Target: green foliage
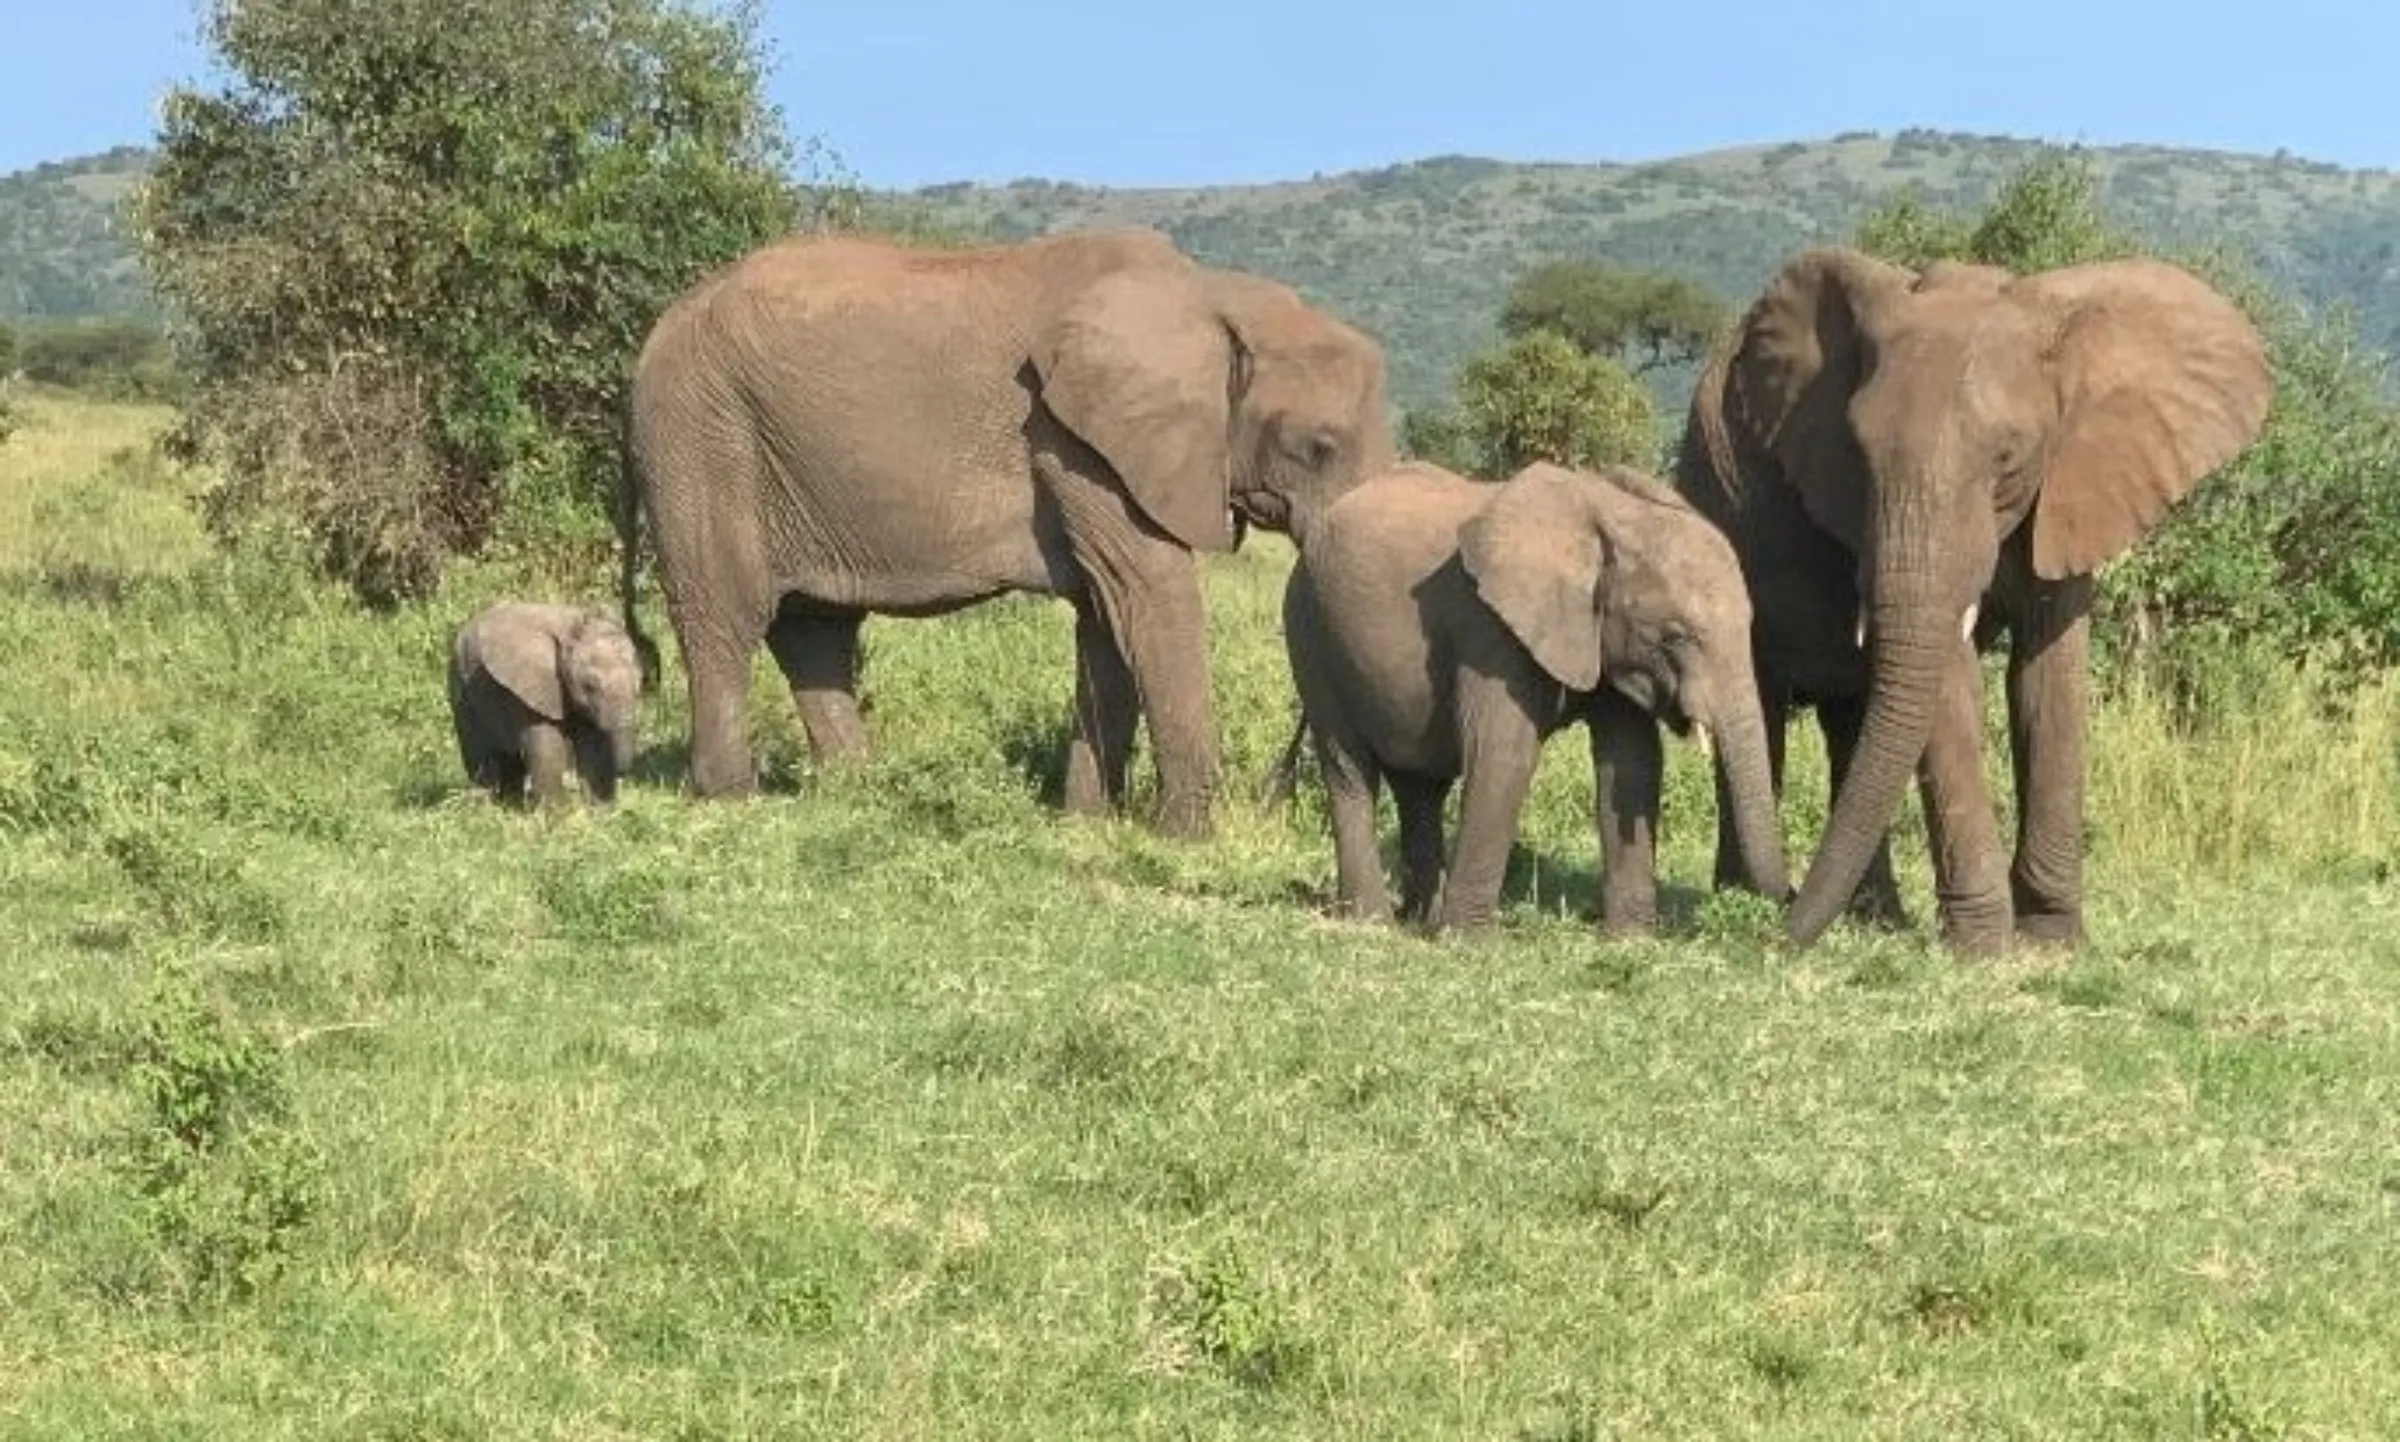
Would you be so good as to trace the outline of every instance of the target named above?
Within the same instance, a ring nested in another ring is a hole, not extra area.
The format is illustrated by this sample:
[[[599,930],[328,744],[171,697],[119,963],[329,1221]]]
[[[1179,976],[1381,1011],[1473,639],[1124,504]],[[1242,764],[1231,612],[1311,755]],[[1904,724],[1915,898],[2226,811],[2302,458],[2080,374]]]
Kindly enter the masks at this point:
[[[1511,286],[1497,322],[1503,335],[1516,340],[1543,328],[1562,335],[1593,356],[1614,360],[1639,376],[1668,363],[1696,364],[1733,319],[1727,305],[1683,275],[1628,270],[1596,260],[1555,260],[1534,267]]]
[[[785,177],[790,147],[764,96],[753,9],[720,14],[673,0],[405,0],[362,10],[344,0],[212,0],[202,33],[232,82],[220,91],[176,90],[166,102],[161,155],[135,206],[142,259],[171,310],[197,387],[183,444],[222,462],[227,478],[211,518],[221,536],[296,519],[318,563],[377,603],[426,592],[448,558],[500,536],[524,548],[604,544],[624,373],[658,308],[702,272],[793,227],[806,200],[824,220],[847,192],[795,193]]]
[[[1537,328],[1474,359],[1459,376],[1455,407],[1405,414],[1401,438],[1407,453],[1471,475],[1500,479],[1537,460],[1584,467],[1623,464],[1649,469],[1659,464],[1658,413],[1649,391],[1614,361],[1586,353],[1562,334]]]
[[[2275,402],[2257,443],[2170,513],[2145,542],[2104,572],[2098,600],[2098,633],[2105,649],[2120,659],[2158,667],[2191,706],[2214,705],[2224,687],[2248,685],[2248,671],[2227,656],[2262,645],[2285,654],[2316,653],[2341,687],[2400,662],[2400,409],[2394,409],[2388,360],[2360,345],[2348,315],[2316,315],[2278,294],[2237,258],[2222,251],[2181,255],[2143,245],[2104,213],[2095,165],[2079,151],[2035,155],[2007,180],[1992,206],[1974,218],[1933,212],[1908,196],[1868,217],[1858,232],[1860,246],[1910,266],[1954,258],[2030,272],[2150,251],[2192,267],[2237,300],[2266,336],[2276,384]]]
[[[126,1140],[125,1166],[142,1200],[141,1221],[158,1246],[157,1284],[183,1305],[245,1299],[283,1273],[298,1234],[317,1207],[324,1161],[309,1139],[291,1125],[291,1091],[281,1049],[234,1019],[222,1001],[205,995],[187,962],[161,965],[136,1027],[129,1079],[140,1104],[140,1117]]]
[[[2143,247],[2102,215],[2099,175],[2091,158],[2079,149],[2037,151],[2010,175],[1991,204],[1976,218],[1929,209],[1912,188],[1861,220],[1853,243],[1866,252],[1919,270],[1939,259],[1997,266],[2025,274],[2138,253]]]

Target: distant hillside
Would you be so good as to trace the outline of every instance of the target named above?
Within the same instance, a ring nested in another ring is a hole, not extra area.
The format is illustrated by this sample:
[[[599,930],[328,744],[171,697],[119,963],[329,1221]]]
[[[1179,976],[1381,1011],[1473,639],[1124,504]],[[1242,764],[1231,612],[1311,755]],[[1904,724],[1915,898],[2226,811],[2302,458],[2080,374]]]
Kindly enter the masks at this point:
[[[1783,257],[1807,242],[1845,238],[1863,213],[1909,183],[1938,205],[1981,204],[2034,142],[1911,130],[1721,151],[1645,165],[1515,164],[1453,156],[1301,182],[1156,190],[1099,188],[1045,181],[936,186],[897,197],[971,232],[1012,237],[1095,223],[1154,223],[1200,257],[1282,277],[1376,332],[1391,349],[1396,393],[1412,402],[1443,394],[1459,362],[1490,337],[1491,318],[1510,279],[1540,259],[1581,254],[1693,274],[1739,305]],[[2350,171],[2297,159],[2138,146],[2095,150],[2113,216],[2161,242],[2231,240],[2247,247],[2272,278],[2313,302],[2349,301],[2373,343],[2400,352],[2400,174]],[[104,208],[130,181],[140,157],[125,151],[0,179],[0,314],[98,312],[139,304],[139,284]]]
[[[0,318],[36,317],[63,318],[147,313],[152,307],[143,276],[131,256],[121,222],[122,203],[147,166],[149,152],[123,146],[99,156],[52,163],[0,177]]]

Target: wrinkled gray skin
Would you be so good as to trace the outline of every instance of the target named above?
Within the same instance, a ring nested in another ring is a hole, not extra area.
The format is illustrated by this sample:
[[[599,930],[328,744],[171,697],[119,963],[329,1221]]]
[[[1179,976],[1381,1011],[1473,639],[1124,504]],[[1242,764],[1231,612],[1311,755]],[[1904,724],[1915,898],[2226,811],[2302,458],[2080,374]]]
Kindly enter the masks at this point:
[[[1227,552],[1245,524],[1290,532],[1392,456],[1380,347],[1279,284],[1194,264],[1158,232],[1116,229],[964,250],[923,249],[857,237],[796,238],[767,247],[702,282],[667,309],[649,338],[632,381],[627,500],[648,513],[663,587],[690,678],[692,790],[706,798],[750,793],[757,783],[741,720],[751,654],[763,638],[787,680],[815,756],[833,762],[864,755],[869,743],[857,703],[859,631],[866,614],[940,615],[1010,591],[1066,597],[1076,609],[1077,696],[1064,799],[1071,812],[1121,805],[1137,719],[1148,719],[1162,787],[1157,827],[1173,836],[1205,834],[1220,776],[1196,552]],[[632,620],[636,510],[620,505],[627,617]]]
[[[1757,609],[1756,664],[1779,774],[1785,707],[1815,703],[1837,782],[1824,838],[1785,920],[1792,941],[1811,943],[1845,906],[1895,913],[1887,830],[1912,777],[1923,796],[1944,939],[1961,953],[1991,955],[2018,941],[2074,945],[2084,938],[2081,879],[2087,656],[2094,571],[2135,544],[2206,475],[2236,458],[2262,428],[2274,391],[2262,337],[2234,304],[2188,271],[2150,259],[2084,264],[2021,277],[1987,267],[1940,262],[1919,273],[1843,249],[1810,249],[1784,266],[1705,370],[1695,391],[1677,485],[1735,541]],[[2004,846],[1983,770],[1980,651],[2008,636],[2008,725],[2018,804],[2014,856]],[[1729,880],[1730,838],[1720,836],[1719,879]]]
[[[1602,852],[1601,923],[1612,932],[1649,930],[1656,918],[1654,839],[1663,767],[1659,723],[1712,733],[1736,783],[1735,817],[1753,884],[1779,898],[1788,888],[1748,647],[1752,613],[1735,557],[1721,534],[1664,486],[1628,469],[1593,475],[1539,463],[1498,484],[1474,482],[1433,466],[1406,464],[1366,483],[1332,506],[1309,532],[1284,596],[1287,645],[1307,731],[1313,735],[1329,796],[1342,905],[1350,915],[1377,920],[1390,914],[1373,821],[1381,782],[1390,781],[1399,813],[1404,871],[1402,917],[1462,931],[1489,925],[1544,738],[1580,720],[1589,724]],[[1460,823],[1444,869],[1442,811],[1452,784],[1464,781]]]
[[[564,799],[566,771],[574,769],[592,800],[613,802],[619,779],[633,761],[642,670],[632,639],[615,619],[599,611],[545,603],[500,602],[472,617],[455,635],[448,692],[461,759],[471,779],[501,801],[546,805]]]

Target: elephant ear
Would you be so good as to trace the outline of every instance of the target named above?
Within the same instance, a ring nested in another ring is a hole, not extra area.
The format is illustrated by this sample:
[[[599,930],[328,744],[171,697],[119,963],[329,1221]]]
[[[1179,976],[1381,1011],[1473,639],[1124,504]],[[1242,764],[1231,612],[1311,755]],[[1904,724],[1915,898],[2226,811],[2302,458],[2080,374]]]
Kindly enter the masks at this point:
[[[1537,462],[1500,484],[1495,495],[1460,529],[1459,556],[1480,597],[1547,673],[1572,690],[1589,691],[1598,687],[1604,668],[1597,597],[1608,554],[1585,487],[1592,483],[1561,467]]]
[[[555,722],[567,715],[561,675],[559,638],[552,628],[502,616],[488,619],[478,626],[476,658],[484,671],[531,710]]]
[[[2060,418],[2033,518],[2032,564],[2046,580],[2087,573],[2134,544],[2203,477],[2235,459],[2256,438],[2269,410],[2274,387],[2262,337],[2236,305],[2196,276],[2164,261],[2130,260],[2086,264],[2027,278],[2023,289],[2060,313],[2052,371],[2059,390]]]
[[[1914,273],[1851,249],[1820,247],[1803,251],[1776,274],[1745,316],[1731,343],[1737,347],[1727,367],[1728,406],[1749,452],[1771,456],[1815,523],[1856,550],[1862,542],[1867,500],[1864,464],[1849,425],[1847,405],[1859,382],[1864,341],[1878,308],[1913,285]]]
[[[1196,283],[1151,271],[1118,271],[1095,280],[1036,343],[1032,359],[1049,410],[1113,466],[1137,506],[1154,524],[1194,550],[1230,551],[1229,429],[1235,340],[1219,316],[1206,306]]]

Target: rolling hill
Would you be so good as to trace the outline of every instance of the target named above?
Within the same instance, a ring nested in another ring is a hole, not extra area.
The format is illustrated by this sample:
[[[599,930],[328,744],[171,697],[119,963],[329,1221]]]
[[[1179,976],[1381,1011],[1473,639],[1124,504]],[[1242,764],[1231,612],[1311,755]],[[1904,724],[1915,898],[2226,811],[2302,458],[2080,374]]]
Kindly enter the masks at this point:
[[[2036,142],[1915,129],[1718,151],[1646,164],[1530,164],[1451,156],[1302,181],[1173,189],[1100,188],[1043,180],[936,186],[892,197],[965,232],[1011,237],[1088,224],[1136,222],[1161,226],[1198,257],[1282,277],[1376,332],[1391,350],[1396,397],[1415,403],[1443,394],[1460,361],[1491,336],[1491,320],[1509,280],[1539,259],[1577,254],[1688,273],[1740,304],[1789,251],[1812,241],[1844,238],[1868,209],[1911,184],[1932,204],[1980,204]],[[2113,217],[2153,239],[2176,244],[2230,241],[2249,251],[2270,277],[2313,303],[2347,302],[2376,346],[2400,351],[2400,174],[2349,170],[2295,158],[2131,145],[2092,151]],[[138,308],[146,302],[109,207],[139,173],[141,152],[125,150],[0,178],[0,314],[80,315]]]

